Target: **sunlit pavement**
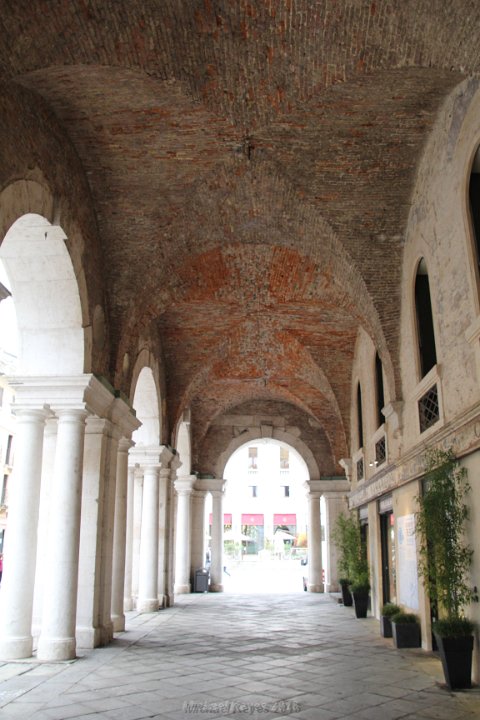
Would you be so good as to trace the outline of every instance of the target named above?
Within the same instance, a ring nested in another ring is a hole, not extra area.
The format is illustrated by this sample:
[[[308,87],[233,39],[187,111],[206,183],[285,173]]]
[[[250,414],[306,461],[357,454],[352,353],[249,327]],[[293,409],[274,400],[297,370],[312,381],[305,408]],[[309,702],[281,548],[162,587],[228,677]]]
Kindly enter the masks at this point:
[[[226,558],[226,572],[224,576],[224,585],[225,591],[239,593],[290,593],[303,592],[303,576],[307,576],[307,568],[302,566],[299,559],[285,560],[259,560],[255,555],[252,559],[247,557],[239,562]]]
[[[26,662],[0,664],[0,720],[65,720],[69,718],[85,720],[126,720],[186,718],[190,715],[221,718],[303,718],[310,720],[336,720],[346,718],[361,720],[410,720],[430,718],[457,720],[480,718],[480,694],[478,689],[450,694],[441,685],[440,660],[419,650],[396,651],[391,640],[380,638],[378,622],[372,618],[356,621],[352,609],[342,607],[329,596],[299,591],[292,593],[205,593],[180,596],[173,608],[150,614],[128,614],[128,630],[107,647],[88,652],[71,663],[45,664]],[[242,584],[240,571],[232,582]]]

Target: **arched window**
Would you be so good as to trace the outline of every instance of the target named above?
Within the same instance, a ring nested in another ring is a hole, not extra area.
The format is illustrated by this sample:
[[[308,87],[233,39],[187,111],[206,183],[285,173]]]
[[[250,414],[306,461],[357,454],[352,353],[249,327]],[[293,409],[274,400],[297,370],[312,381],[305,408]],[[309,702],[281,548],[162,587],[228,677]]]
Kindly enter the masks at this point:
[[[363,448],[363,423],[362,400],[362,395],[360,383],[358,383],[357,388],[357,422],[358,444],[358,449]]]
[[[475,253],[477,266],[480,264],[480,146],[475,153],[470,176],[469,189],[469,202],[473,228]]]
[[[376,392],[376,400],[377,422],[377,427],[380,427],[384,421],[384,417],[382,413],[382,410],[384,406],[384,394],[383,373],[382,362],[377,351],[375,358],[375,370]]]
[[[418,266],[415,283],[415,303],[417,323],[417,335],[419,351],[421,378],[423,378],[437,363],[432,309],[431,304],[429,282],[426,264],[423,257]]]

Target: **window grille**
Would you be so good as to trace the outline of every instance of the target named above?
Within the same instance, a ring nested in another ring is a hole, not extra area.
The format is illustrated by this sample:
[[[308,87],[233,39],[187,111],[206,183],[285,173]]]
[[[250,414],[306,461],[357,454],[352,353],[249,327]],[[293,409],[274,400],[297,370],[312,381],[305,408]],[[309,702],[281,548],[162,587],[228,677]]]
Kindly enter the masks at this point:
[[[422,433],[435,424],[440,419],[439,408],[439,401],[437,384],[435,384],[419,399],[418,404],[419,411],[420,431]]]
[[[386,440],[384,436],[378,440],[375,445],[375,455],[376,465],[379,465],[385,462],[386,458]]]
[[[357,470],[357,481],[362,480],[364,477],[364,462],[363,458],[360,458],[357,462],[356,466]]]

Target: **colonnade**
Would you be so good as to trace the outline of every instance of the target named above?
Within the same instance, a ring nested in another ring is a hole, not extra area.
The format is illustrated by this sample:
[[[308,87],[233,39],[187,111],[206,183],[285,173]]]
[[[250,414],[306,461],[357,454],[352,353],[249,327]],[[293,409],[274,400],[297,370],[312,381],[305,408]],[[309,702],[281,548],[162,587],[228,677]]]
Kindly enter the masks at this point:
[[[173,521],[172,484],[180,463],[172,449],[162,446],[133,448],[132,433],[140,425],[130,405],[105,382],[92,375],[84,374],[74,377],[15,378],[11,382],[16,394],[15,411],[17,422],[15,477],[10,489],[8,530],[4,552],[4,570],[0,595],[0,660],[29,658],[36,647],[38,660],[67,660],[75,657],[77,647],[95,647],[109,643],[115,633],[125,628],[124,607],[150,611],[172,601]]]
[[[125,611],[135,609],[147,613],[172,604],[174,593],[191,592],[195,570],[206,566],[206,495],[212,494],[210,591],[223,591],[223,500],[225,480],[177,474],[182,462],[170,447],[158,445],[133,445],[132,434],[140,425],[131,406],[106,383],[89,373],[72,377],[20,378],[10,381],[16,392],[15,411],[17,422],[15,480],[11,485],[8,529],[4,553],[4,570],[0,600],[0,660],[30,658],[36,646],[38,660],[48,661],[74,659],[77,646],[91,648],[109,643],[114,633],[125,630]],[[326,502],[326,529],[328,536],[339,513],[346,508],[347,480],[310,480],[306,484],[309,507],[308,589],[312,592],[337,589],[335,545],[328,541],[330,579],[326,589],[322,576],[320,497],[324,495]]]
[[[205,543],[205,503],[208,492],[212,495],[211,560],[210,573],[210,591],[219,592],[223,591],[223,499],[225,480],[211,478],[198,480],[194,474],[177,478],[175,485],[177,500],[175,587],[175,593],[187,593],[191,591],[195,570],[204,566],[206,550]],[[309,508],[308,539],[308,578],[307,589],[311,592],[338,591],[338,563],[336,547],[331,538],[331,534],[340,513],[347,510],[346,495],[349,489],[349,482],[336,479],[310,480],[305,483]],[[323,495],[325,502],[326,514],[324,525],[326,534],[329,575],[325,582],[322,564],[322,548],[320,499]]]

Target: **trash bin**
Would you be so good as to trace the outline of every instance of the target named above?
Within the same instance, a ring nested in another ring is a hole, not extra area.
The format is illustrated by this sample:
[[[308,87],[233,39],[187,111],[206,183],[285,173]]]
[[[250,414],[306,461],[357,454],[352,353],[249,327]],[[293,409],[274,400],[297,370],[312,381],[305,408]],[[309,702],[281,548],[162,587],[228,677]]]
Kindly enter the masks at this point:
[[[195,571],[194,576],[194,585],[193,592],[208,592],[209,580],[209,571],[204,568]]]

